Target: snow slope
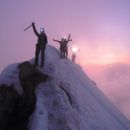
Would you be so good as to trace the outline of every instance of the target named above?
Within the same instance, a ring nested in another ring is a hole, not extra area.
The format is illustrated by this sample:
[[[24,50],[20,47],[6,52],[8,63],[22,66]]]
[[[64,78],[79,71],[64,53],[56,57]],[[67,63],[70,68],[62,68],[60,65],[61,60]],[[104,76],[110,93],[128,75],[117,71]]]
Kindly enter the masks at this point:
[[[53,47],[48,45],[46,51],[46,58],[45,65],[43,69],[37,68],[42,72],[46,74],[50,77],[46,82],[39,85],[36,94],[37,97],[36,108],[34,112],[30,118],[29,126],[30,130],[130,130],[129,122],[119,111],[105,96],[96,86],[96,84],[85,74],[80,66],[76,64],[71,62],[70,60],[60,59],[58,50]],[[20,86],[18,79],[18,73],[17,64],[14,64],[7,67],[2,73],[0,77],[0,84],[4,83],[9,84],[13,83],[16,86]],[[20,87],[15,87],[18,92],[21,93]],[[29,62],[33,63],[33,59]]]

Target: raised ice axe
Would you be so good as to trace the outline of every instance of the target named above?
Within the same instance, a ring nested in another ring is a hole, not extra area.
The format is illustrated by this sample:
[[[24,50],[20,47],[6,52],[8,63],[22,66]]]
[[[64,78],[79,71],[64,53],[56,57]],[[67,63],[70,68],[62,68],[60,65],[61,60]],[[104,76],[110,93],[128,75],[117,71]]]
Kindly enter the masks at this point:
[[[24,31],[25,31],[31,27],[33,26],[31,25],[27,27]]]

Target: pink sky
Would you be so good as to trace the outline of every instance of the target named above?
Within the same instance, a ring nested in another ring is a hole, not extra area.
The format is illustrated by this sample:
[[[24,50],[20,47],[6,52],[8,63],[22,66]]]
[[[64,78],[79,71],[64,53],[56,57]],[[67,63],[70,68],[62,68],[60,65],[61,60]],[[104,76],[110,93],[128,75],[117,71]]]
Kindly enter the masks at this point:
[[[130,52],[129,54],[130,46],[130,40],[129,36],[130,32],[130,25],[129,27],[130,17],[129,15],[130,11],[130,0],[68,0],[37,0],[39,1],[31,0],[24,0],[20,1],[14,0],[13,1],[7,0],[2,0],[0,3],[0,14],[1,18],[0,23],[0,57],[1,61],[0,66],[0,70],[8,64],[21,61],[30,59],[34,56],[36,39],[35,35],[31,29],[25,32],[23,31],[26,27],[30,25],[33,20],[36,24],[37,28],[44,27],[50,43],[57,47],[58,47],[58,44],[53,42],[51,38],[59,39],[63,36],[67,36],[68,33],[70,33],[72,37],[73,41],[70,45],[76,44],[80,48],[80,52],[78,54],[78,59],[82,64],[91,63],[98,64],[115,62],[119,61],[128,62],[130,58]]]
[[[118,62],[129,63],[130,59],[130,14],[130,0],[1,0],[0,3],[0,61],[0,70],[1,72],[6,65],[13,63],[28,60],[34,57],[36,40],[37,40],[31,28],[25,32],[23,30],[28,26],[34,21],[38,30],[42,26],[45,30],[48,37],[49,43],[59,48],[58,44],[52,41],[53,38],[58,39],[65,36],[70,33],[74,42],[71,42],[69,47],[74,45],[78,46],[80,50],[77,57],[76,61],[82,65],[93,64],[105,64]],[[103,87],[105,88],[105,84]],[[126,109],[129,107],[125,107]]]
[[[116,63],[117,64],[101,65],[88,65],[84,67],[84,69],[88,76],[97,84],[98,88],[100,88],[105,94],[120,111],[130,120],[130,81],[129,83],[130,77],[130,64]]]

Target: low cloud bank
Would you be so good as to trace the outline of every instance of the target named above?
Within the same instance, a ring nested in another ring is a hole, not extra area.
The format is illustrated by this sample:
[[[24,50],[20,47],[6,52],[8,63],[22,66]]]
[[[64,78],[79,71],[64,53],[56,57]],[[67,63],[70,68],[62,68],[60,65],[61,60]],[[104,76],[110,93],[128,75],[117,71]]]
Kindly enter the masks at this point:
[[[97,85],[105,94],[119,109],[120,111],[124,113],[125,116],[129,119],[130,119],[130,65],[126,64],[112,64],[103,66],[93,65],[89,65],[84,67],[85,70],[88,76],[97,83]]]

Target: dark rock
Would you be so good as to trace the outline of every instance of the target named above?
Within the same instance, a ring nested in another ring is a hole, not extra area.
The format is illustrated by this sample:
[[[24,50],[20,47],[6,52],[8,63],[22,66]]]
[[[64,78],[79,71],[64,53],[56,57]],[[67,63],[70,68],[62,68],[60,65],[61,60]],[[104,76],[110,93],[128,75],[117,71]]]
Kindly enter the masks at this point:
[[[22,63],[18,66],[19,70],[19,76],[20,82],[22,86],[24,92],[22,97],[23,97],[24,106],[28,106],[32,105],[32,107],[35,102],[35,90],[39,83],[40,84],[42,82],[47,81],[45,80],[49,77],[48,76],[43,74],[36,68],[28,62],[24,62]]]
[[[0,130],[28,130],[28,127],[29,119],[35,108],[36,101],[35,92],[37,86],[42,82],[47,81],[45,80],[49,77],[48,76],[43,74],[36,68],[28,62],[23,62],[25,63],[20,64],[18,68],[19,68],[19,78],[21,85],[23,89],[23,94],[21,95],[19,95],[15,89],[11,86],[4,85],[0,85]]]
[[[25,84],[30,86],[30,84],[33,85],[34,90],[36,86],[40,83],[44,81],[47,81],[45,80],[49,77],[48,76],[41,73],[40,71],[27,61],[22,63],[18,66],[18,67],[20,71],[19,73],[19,77],[21,84],[23,84],[24,87],[24,83]],[[22,89],[27,89],[25,88],[24,88]]]
[[[1,85],[0,86],[0,130],[14,130],[16,129],[11,129],[14,121],[15,116],[16,112],[15,114],[16,107],[19,99],[19,96],[15,89],[13,89],[13,86]]]
[[[25,62],[23,63],[18,66],[19,70],[19,76],[20,82],[22,86],[24,92],[21,98],[21,104],[19,106],[19,110],[20,110],[19,114],[19,118],[23,124],[23,125],[20,126],[27,126],[28,124],[29,118],[30,116],[33,112],[35,108],[36,101],[35,92],[36,88],[40,83],[46,81],[48,77],[48,76],[43,74],[36,68],[28,62]],[[28,129],[26,128],[22,128],[24,129],[19,129],[21,130]]]

